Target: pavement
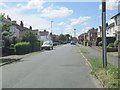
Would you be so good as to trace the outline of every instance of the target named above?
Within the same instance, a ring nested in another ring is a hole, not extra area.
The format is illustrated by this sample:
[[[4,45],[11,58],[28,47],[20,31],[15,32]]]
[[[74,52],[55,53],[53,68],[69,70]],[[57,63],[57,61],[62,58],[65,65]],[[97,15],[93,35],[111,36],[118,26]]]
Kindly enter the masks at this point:
[[[88,46],[78,45],[82,48],[88,49],[87,50],[91,53],[87,54],[84,54],[84,56],[88,59],[92,57],[101,57],[102,59],[102,51],[101,50],[97,50],[94,46],[90,47]],[[107,61],[113,65],[116,65],[114,66],[118,67],[118,62],[119,58],[118,57],[107,54]]]
[[[0,68],[2,68],[2,88],[96,88],[100,87],[97,81],[93,79],[91,75],[90,74],[91,68],[80,53],[76,45],[71,45],[67,44],[56,48],[54,50],[46,51],[38,53],[24,57],[22,61],[13,63],[12,64],[8,64],[1,67]]]

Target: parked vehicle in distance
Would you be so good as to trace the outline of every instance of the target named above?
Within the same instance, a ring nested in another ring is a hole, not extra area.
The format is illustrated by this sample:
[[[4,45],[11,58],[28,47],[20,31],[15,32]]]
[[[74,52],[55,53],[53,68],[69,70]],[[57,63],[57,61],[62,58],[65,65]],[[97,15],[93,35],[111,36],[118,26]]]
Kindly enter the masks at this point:
[[[71,41],[70,43],[71,45],[75,45],[76,44],[75,41]]]
[[[41,49],[49,50],[52,49],[53,51],[53,42],[51,41],[47,41],[43,42],[43,45],[41,47]]]

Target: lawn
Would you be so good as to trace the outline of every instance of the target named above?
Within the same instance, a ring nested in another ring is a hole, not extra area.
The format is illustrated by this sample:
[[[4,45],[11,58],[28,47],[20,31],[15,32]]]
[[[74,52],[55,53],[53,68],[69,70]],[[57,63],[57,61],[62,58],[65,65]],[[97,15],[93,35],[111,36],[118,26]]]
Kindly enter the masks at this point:
[[[100,81],[102,86],[106,88],[119,88],[117,87],[120,86],[118,82],[120,79],[119,80],[120,73],[118,73],[120,70],[119,68],[118,70],[118,68],[114,66],[109,63],[108,62],[108,67],[107,68],[103,68],[102,63],[102,59],[101,58],[97,58],[96,57],[92,58],[88,59],[88,60],[92,66],[92,70],[91,74]]]

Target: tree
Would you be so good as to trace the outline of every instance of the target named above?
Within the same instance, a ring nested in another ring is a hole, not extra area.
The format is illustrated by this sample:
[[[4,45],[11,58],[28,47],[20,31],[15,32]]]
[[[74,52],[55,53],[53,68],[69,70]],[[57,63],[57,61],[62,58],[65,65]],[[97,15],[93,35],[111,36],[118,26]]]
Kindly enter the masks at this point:
[[[22,36],[22,41],[27,42],[33,43],[37,42],[37,38],[35,34],[31,31],[27,31],[23,37]]]
[[[66,37],[67,42],[70,41],[70,35],[68,34],[65,35]]]
[[[34,51],[36,51],[33,49],[35,49],[37,41],[38,41],[36,35],[31,31],[27,31],[23,37],[22,36],[22,41],[25,42],[30,42],[31,46],[31,50]]]
[[[20,22],[20,26],[24,27],[24,25],[22,21]]]
[[[60,34],[59,39],[60,42],[63,43],[66,41],[66,36],[62,34]]]

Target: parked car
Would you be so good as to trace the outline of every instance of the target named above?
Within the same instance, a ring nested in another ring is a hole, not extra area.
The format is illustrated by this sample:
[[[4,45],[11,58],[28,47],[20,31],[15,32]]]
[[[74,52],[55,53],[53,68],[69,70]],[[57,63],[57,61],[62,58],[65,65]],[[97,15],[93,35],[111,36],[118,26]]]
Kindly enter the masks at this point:
[[[42,43],[44,44],[40,47],[43,49],[47,50],[50,49],[48,50],[52,49],[53,49],[53,42],[51,41],[46,41]]]
[[[70,42],[71,45],[75,45],[76,43],[73,41]]]

